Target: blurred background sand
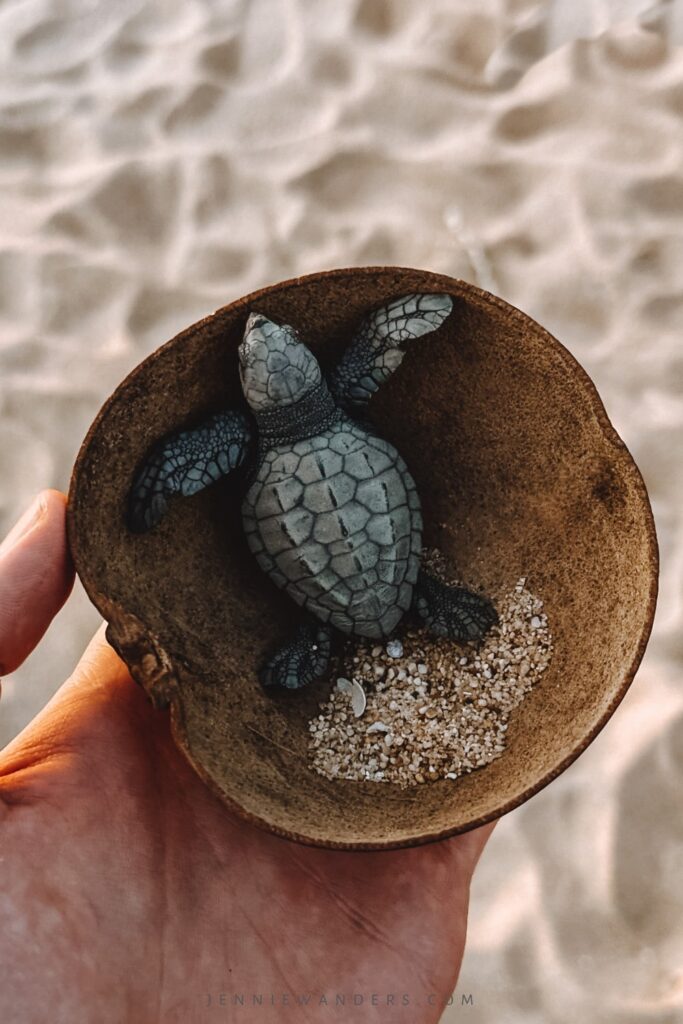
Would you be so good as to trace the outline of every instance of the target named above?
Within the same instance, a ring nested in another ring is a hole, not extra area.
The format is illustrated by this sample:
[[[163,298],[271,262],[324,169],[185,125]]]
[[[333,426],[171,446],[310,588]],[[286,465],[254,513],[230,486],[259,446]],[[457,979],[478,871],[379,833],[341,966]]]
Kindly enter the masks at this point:
[[[475,282],[519,306],[561,339],[594,378],[610,417],[644,473],[656,515],[663,566],[658,616],[646,659],[622,707],[588,751],[556,782],[498,825],[473,885],[469,942],[454,1005],[443,1018],[480,1024],[634,1024],[683,1021],[683,696],[680,691],[683,543],[681,499],[683,272],[683,4],[616,0],[253,0],[238,2],[117,0],[111,4],[5,0],[0,11],[0,520],[3,533],[39,488],[65,487],[80,442],[102,402],[134,365],[183,326],[254,288],[335,265],[396,264],[434,269]],[[19,732],[69,671],[99,620],[79,587],[36,653],[3,687],[0,742]],[[460,1007],[460,995],[472,993],[473,1006]]]

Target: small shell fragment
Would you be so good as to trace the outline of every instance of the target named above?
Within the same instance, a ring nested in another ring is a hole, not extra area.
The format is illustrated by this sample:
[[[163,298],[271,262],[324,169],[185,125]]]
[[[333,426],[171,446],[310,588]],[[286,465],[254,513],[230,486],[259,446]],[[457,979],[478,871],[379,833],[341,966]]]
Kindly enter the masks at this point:
[[[347,693],[351,693],[353,688],[351,681],[343,677],[337,679],[336,685],[336,689],[340,692]]]
[[[368,733],[373,733],[380,732],[385,733],[389,732],[389,727],[384,723],[380,721],[376,721],[369,726],[366,731]]]
[[[360,717],[366,709],[366,694],[359,682],[354,679],[352,685],[351,700],[351,704],[355,717]]]
[[[386,652],[389,657],[394,658],[400,658],[403,654],[403,645],[400,640],[392,639],[386,645]]]

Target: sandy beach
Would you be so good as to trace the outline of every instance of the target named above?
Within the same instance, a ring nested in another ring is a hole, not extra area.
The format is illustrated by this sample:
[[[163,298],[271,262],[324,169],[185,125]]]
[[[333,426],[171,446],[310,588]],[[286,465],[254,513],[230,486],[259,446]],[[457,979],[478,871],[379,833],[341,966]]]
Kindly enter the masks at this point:
[[[278,0],[91,3],[7,0],[0,8],[0,364],[0,528],[5,532],[39,488],[66,489],[79,445],[103,401],[139,361],[182,328],[241,294],[293,276],[334,267],[388,263],[427,268],[472,281],[522,308],[563,342],[594,379],[610,417],[643,472],[656,518],[662,563],[658,614],[646,657],[625,702],[585,754],[552,785],[498,824],[473,885],[468,945],[456,994],[442,1020],[475,1024],[675,1024],[683,1019],[683,695],[679,684],[683,621],[683,475],[679,469],[683,438],[683,3],[628,0],[422,0]],[[100,619],[78,586],[36,653],[2,685],[0,744],[18,733],[70,672]]]

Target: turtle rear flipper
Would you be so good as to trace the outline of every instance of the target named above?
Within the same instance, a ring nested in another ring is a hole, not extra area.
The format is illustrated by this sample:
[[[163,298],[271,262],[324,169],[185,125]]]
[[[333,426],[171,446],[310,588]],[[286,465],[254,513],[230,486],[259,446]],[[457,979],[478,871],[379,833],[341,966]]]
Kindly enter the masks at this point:
[[[451,297],[445,294],[412,294],[397,298],[367,315],[329,380],[329,388],[338,404],[351,413],[362,410],[379,387],[401,363],[406,347],[413,339],[437,329],[451,312],[453,304]]]
[[[300,625],[293,637],[272,656],[261,669],[260,678],[264,686],[279,685],[289,689],[298,689],[321,677],[328,669],[331,646],[331,630],[323,624],[305,622]]]
[[[421,569],[414,593],[414,608],[429,630],[436,636],[447,637],[461,642],[478,640],[493,626],[499,622],[498,614],[488,598],[463,588],[444,584]]]
[[[144,532],[155,526],[166,512],[169,498],[174,495],[190,496],[209,486],[239,466],[247,455],[251,433],[246,417],[236,410],[213,415],[197,428],[172,435],[155,447],[138,473],[130,493],[128,513],[128,527],[134,533]]]

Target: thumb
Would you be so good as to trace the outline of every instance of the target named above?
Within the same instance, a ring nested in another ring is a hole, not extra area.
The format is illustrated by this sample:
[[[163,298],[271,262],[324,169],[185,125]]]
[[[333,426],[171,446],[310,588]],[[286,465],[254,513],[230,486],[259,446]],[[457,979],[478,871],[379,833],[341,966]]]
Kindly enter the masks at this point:
[[[49,489],[39,493],[32,504],[13,528],[0,547],[0,676],[13,672],[33,650],[68,597],[73,586],[74,572],[67,546],[65,521],[66,497],[58,491]]]

